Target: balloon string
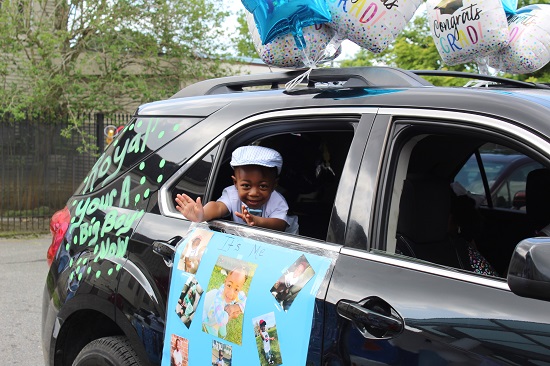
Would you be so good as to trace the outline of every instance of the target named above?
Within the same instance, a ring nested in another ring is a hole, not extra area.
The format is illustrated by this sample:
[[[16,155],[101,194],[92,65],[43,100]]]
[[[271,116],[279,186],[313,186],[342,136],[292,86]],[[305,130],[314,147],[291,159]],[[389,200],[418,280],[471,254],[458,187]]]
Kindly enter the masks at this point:
[[[287,91],[292,90],[295,86],[299,84],[307,77],[309,77],[310,74],[315,67],[314,66],[310,66],[304,73],[298,76],[285,84],[285,88]]]
[[[337,52],[338,48],[340,47],[341,41],[338,37],[334,36],[328,44],[323,52],[318,53],[317,57],[313,58],[313,59],[309,57],[309,53],[306,49],[302,49],[303,63],[308,69],[302,74],[293,79],[285,84],[285,88],[287,91],[291,90],[303,81],[304,79],[309,77],[313,69],[317,68],[317,64],[318,65],[324,62]]]
[[[308,78],[311,73],[313,69],[317,68],[317,65],[325,59],[327,53],[326,51],[319,54],[317,58],[311,59],[305,49],[302,52],[304,65],[309,68],[303,73],[298,76],[285,84],[285,88],[287,91],[291,90],[299,84],[306,78]]]

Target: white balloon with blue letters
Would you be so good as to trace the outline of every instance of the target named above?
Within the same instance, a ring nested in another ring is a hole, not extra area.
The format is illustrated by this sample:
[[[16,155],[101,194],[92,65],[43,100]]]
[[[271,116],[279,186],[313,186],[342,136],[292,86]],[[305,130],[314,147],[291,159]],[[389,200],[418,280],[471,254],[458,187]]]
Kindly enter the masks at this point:
[[[508,44],[508,25],[505,11],[501,0],[426,0],[427,16],[433,38],[438,51],[444,63],[448,65],[453,65],[470,62],[477,61],[500,50]]]
[[[550,5],[541,4],[523,7],[513,15],[509,16],[508,20],[510,35],[509,44],[494,55],[488,57],[488,65],[500,71],[515,74],[524,74],[534,72],[540,69],[550,62]]]

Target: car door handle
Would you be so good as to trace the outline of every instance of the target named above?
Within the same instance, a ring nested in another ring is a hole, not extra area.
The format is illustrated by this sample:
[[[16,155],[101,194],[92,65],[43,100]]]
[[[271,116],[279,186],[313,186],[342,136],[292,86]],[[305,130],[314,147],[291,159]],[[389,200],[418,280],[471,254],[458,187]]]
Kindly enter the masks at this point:
[[[174,256],[176,251],[175,244],[183,238],[180,236],[176,236],[167,241],[154,241],[152,244],[154,254],[160,255],[164,259],[165,263],[168,267],[172,267],[173,263]]]
[[[365,338],[376,339],[387,339],[395,337],[403,331],[404,327],[404,321],[395,310],[384,301],[377,297],[371,297],[360,302],[356,302],[348,300],[340,300],[337,305],[337,311],[340,316],[351,321],[357,329]]]

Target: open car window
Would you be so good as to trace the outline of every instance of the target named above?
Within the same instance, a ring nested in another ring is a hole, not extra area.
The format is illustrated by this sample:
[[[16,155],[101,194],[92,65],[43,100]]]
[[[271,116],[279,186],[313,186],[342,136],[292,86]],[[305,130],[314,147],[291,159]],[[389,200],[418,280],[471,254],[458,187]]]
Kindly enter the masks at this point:
[[[182,166],[180,176],[172,178],[173,183],[169,183],[169,202],[167,206],[170,215],[181,217],[175,206],[175,198],[178,193],[185,193],[195,200],[201,196],[204,205],[209,201],[216,201],[221,197],[224,189],[233,185],[232,177],[234,173],[230,164],[232,152],[239,146],[254,145],[275,149],[282,155],[283,163],[281,171],[277,179],[276,191],[282,195],[289,206],[288,215],[292,217],[290,227],[295,228],[295,219],[298,226],[297,234],[326,241],[329,224],[340,179],[354,135],[357,118],[348,117],[338,119],[277,121],[251,125],[227,136],[207,151],[203,151],[199,157],[193,159],[188,167]],[[230,216],[220,219],[233,220]]]

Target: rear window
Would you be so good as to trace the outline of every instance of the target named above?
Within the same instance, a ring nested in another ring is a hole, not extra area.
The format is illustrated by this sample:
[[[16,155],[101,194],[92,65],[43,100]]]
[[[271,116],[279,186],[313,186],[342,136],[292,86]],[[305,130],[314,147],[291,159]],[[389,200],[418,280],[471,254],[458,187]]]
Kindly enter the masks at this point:
[[[203,118],[179,118],[153,117],[151,118],[136,118],[130,121],[123,130],[106,149],[97,161],[80,186],[74,194],[86,194],[102,188],[122,174],[129,170],[133,166],[200,121]]]

